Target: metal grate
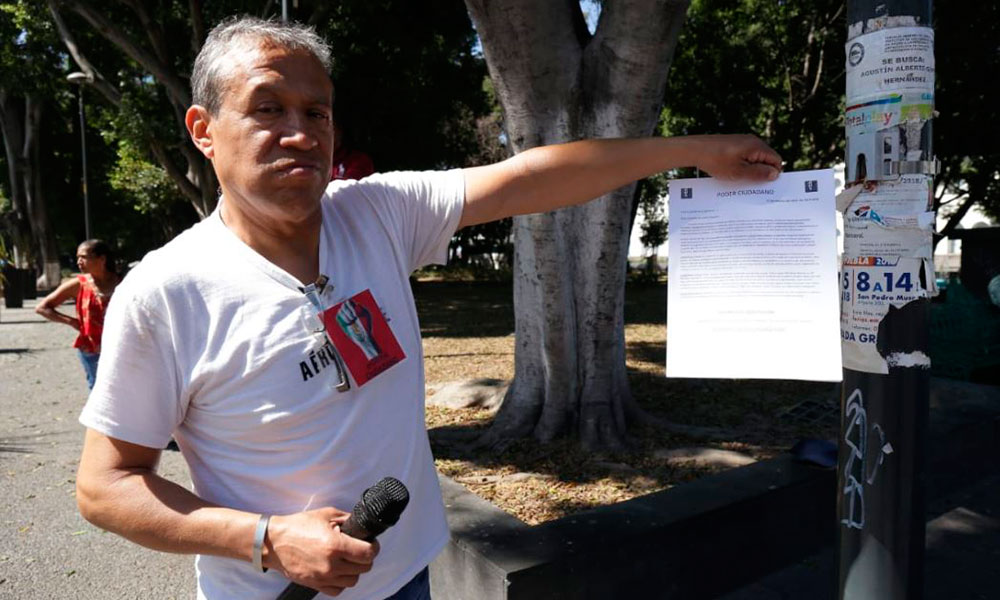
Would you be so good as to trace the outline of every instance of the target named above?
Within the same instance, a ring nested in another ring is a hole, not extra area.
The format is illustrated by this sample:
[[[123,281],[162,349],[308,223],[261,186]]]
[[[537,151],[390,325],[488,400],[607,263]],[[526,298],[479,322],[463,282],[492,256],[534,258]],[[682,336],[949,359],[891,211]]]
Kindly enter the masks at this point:
[[[812,426],[833,427],[839,426],[839,402],[836,398],[830,397],[828,398],[810,398],[796,404],[778,415],[782,419],[796,424]]]

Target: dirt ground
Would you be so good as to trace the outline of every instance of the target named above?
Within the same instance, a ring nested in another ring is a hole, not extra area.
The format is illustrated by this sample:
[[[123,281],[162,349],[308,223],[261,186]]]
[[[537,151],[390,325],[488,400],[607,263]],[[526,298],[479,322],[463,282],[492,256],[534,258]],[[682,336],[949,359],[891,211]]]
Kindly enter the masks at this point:
[[[597,455],[580,450],[572,440],[546,445],[532,440],[518,440],[499,452],[483,451],[462,440],[488,428],[494,411],[479,408],[451,409],[427,405],[427,423],[438,470],[527,523],[535,524],[599,506],[625,500],[755,460],[766,459],[787,450],[800,438],[836,438],[839,385],[809,382],[748,380],[669,380],[664,376],[666,348],[666,285],[631,285],[626,292],[626,336],[627,360],[632,391],[643,410],[673,423],[713,429],[719,436],[687,435],[644,425],[630,430],[630,448],[624,452]],[[514,359],[514,324],[511,287],[501,284],[420,281],[414,288],[423,335],[428,388],[445,383],[478,378],[511,379]]]
[[[678,424],[707,428],[719,433],[718,437],[684,434],[642,425],[629,430],[629,449],[613,454],[591,454],[580,449],[573,439],[546,445],[530,439],[514,441],[501,450],[479,450],[468,442],[490,425],[494,412],[482,408],[450,409],[427,404],[427,424],[438,470],[530,525],[667,488],[727,468],[774,456],[804,437],[835,439],[838,385],[787,381],[680,380],[664,378],[666,285],[631,285],[626,292],[626,346],[631,389],[640,406],[651,415]],[[514,370],[514,320],[511,284],[419,281],[414,288],[424,341],[427,384],[431,395],[440,384],[479,378],[510,380]],[[78,399],[56,419],[71,437],[76,433],[75,418],[85,392],[70,345],[71,331],[42,323],[26,309],[24,315],[12,320],[10,311],[4,314],[5,349],[0,361],[9,378],[11,400],[18,396],[35,397],[35,389],[19,389],[37,381],[59,397],[72,396]],[[48,359],[38,365],[38,375],[19,372],[25,358],[39,353],[25,336],[41,335],[37,341],[59,355],[58,368],[66,374],[57,378]],[[11,423],[13,435],[22,433],[20,425]],[[798,418],[795,412],[812,415],[809,419]],[[56,344],[50,337],[67,338]]]

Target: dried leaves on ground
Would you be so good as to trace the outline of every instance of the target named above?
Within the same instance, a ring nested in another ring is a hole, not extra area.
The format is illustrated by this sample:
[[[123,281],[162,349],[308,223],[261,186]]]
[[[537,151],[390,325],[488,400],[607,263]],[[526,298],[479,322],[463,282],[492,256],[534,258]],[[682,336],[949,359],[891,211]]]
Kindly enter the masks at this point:
[[[786,450],[802,437],[834,438],[837,427],[837,385],[791,381],[739,380],[677,380],[664,378],[666,285],[629,286],[626,292],[626,346],[631,390],[641,407],[651,415],[674,423],[712,428],[725,434],[721,439],[692,437],[641,424],[629,430],[630,446],[627,451],[613,454],[591,454],[578,447],[573,438],[545,445],[531,439],[515,441],[501,450],[480,449],[473,442],[488,427],[494,413],[482,408],[448,409],[427,404],[427,423],[438,470],[530,525],[665,489],[740,464],[740,455],[761,461]],[[414,288],[423,336],[427,386],[475,378],[510,379],[513,374],[514,347],[511,285],[421,281]],[[797,410],[805,405],[813,410]],[[712,449],[731,451],[712,453]]]

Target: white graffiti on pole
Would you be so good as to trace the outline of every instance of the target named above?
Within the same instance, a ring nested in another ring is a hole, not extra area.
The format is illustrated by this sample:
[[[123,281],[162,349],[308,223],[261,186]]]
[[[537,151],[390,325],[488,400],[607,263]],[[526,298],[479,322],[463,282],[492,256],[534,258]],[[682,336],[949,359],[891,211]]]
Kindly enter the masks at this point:
[[[860,390],[855,390],[845,404],[845,419],[846,425],[843,440],[849,449],[847,458],[843,471],[845,480],[842,491],[844,506],[840,511],[844,516],[840,522],[848,528],[862,529],[865,521],[863,477],[863,466],[866,444],[867,419]]]
[[[855,389],[845,403],[844,416],[846,425],[843,440],[849,450],[843,470],[844,476],[844,484],[842,489],[843,503],[841,524],[850,529],[863,529],[865,522],[865,506],[864,495],[866,482],[869,487],[874,487],[880,469],[887,457],[895,452],[880,424],[875,423],[870,426],[871,434],[878,434],[878,455],[874,459],[874,464],[867,470],[869,428],[863,395],[859,389]]]

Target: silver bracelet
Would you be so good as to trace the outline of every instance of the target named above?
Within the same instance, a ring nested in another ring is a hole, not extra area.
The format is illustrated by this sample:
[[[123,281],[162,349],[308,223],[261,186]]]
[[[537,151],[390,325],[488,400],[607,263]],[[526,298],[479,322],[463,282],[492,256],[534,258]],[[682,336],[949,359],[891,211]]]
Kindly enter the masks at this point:
[[[263,567],[262,562],[262,551],[266,535],[269,522],[271,515],[262,514],[259,519],[256,528],[253,544],[253,550],[252,555],[253,565],[262,572],[267,572],[267,568]]]

